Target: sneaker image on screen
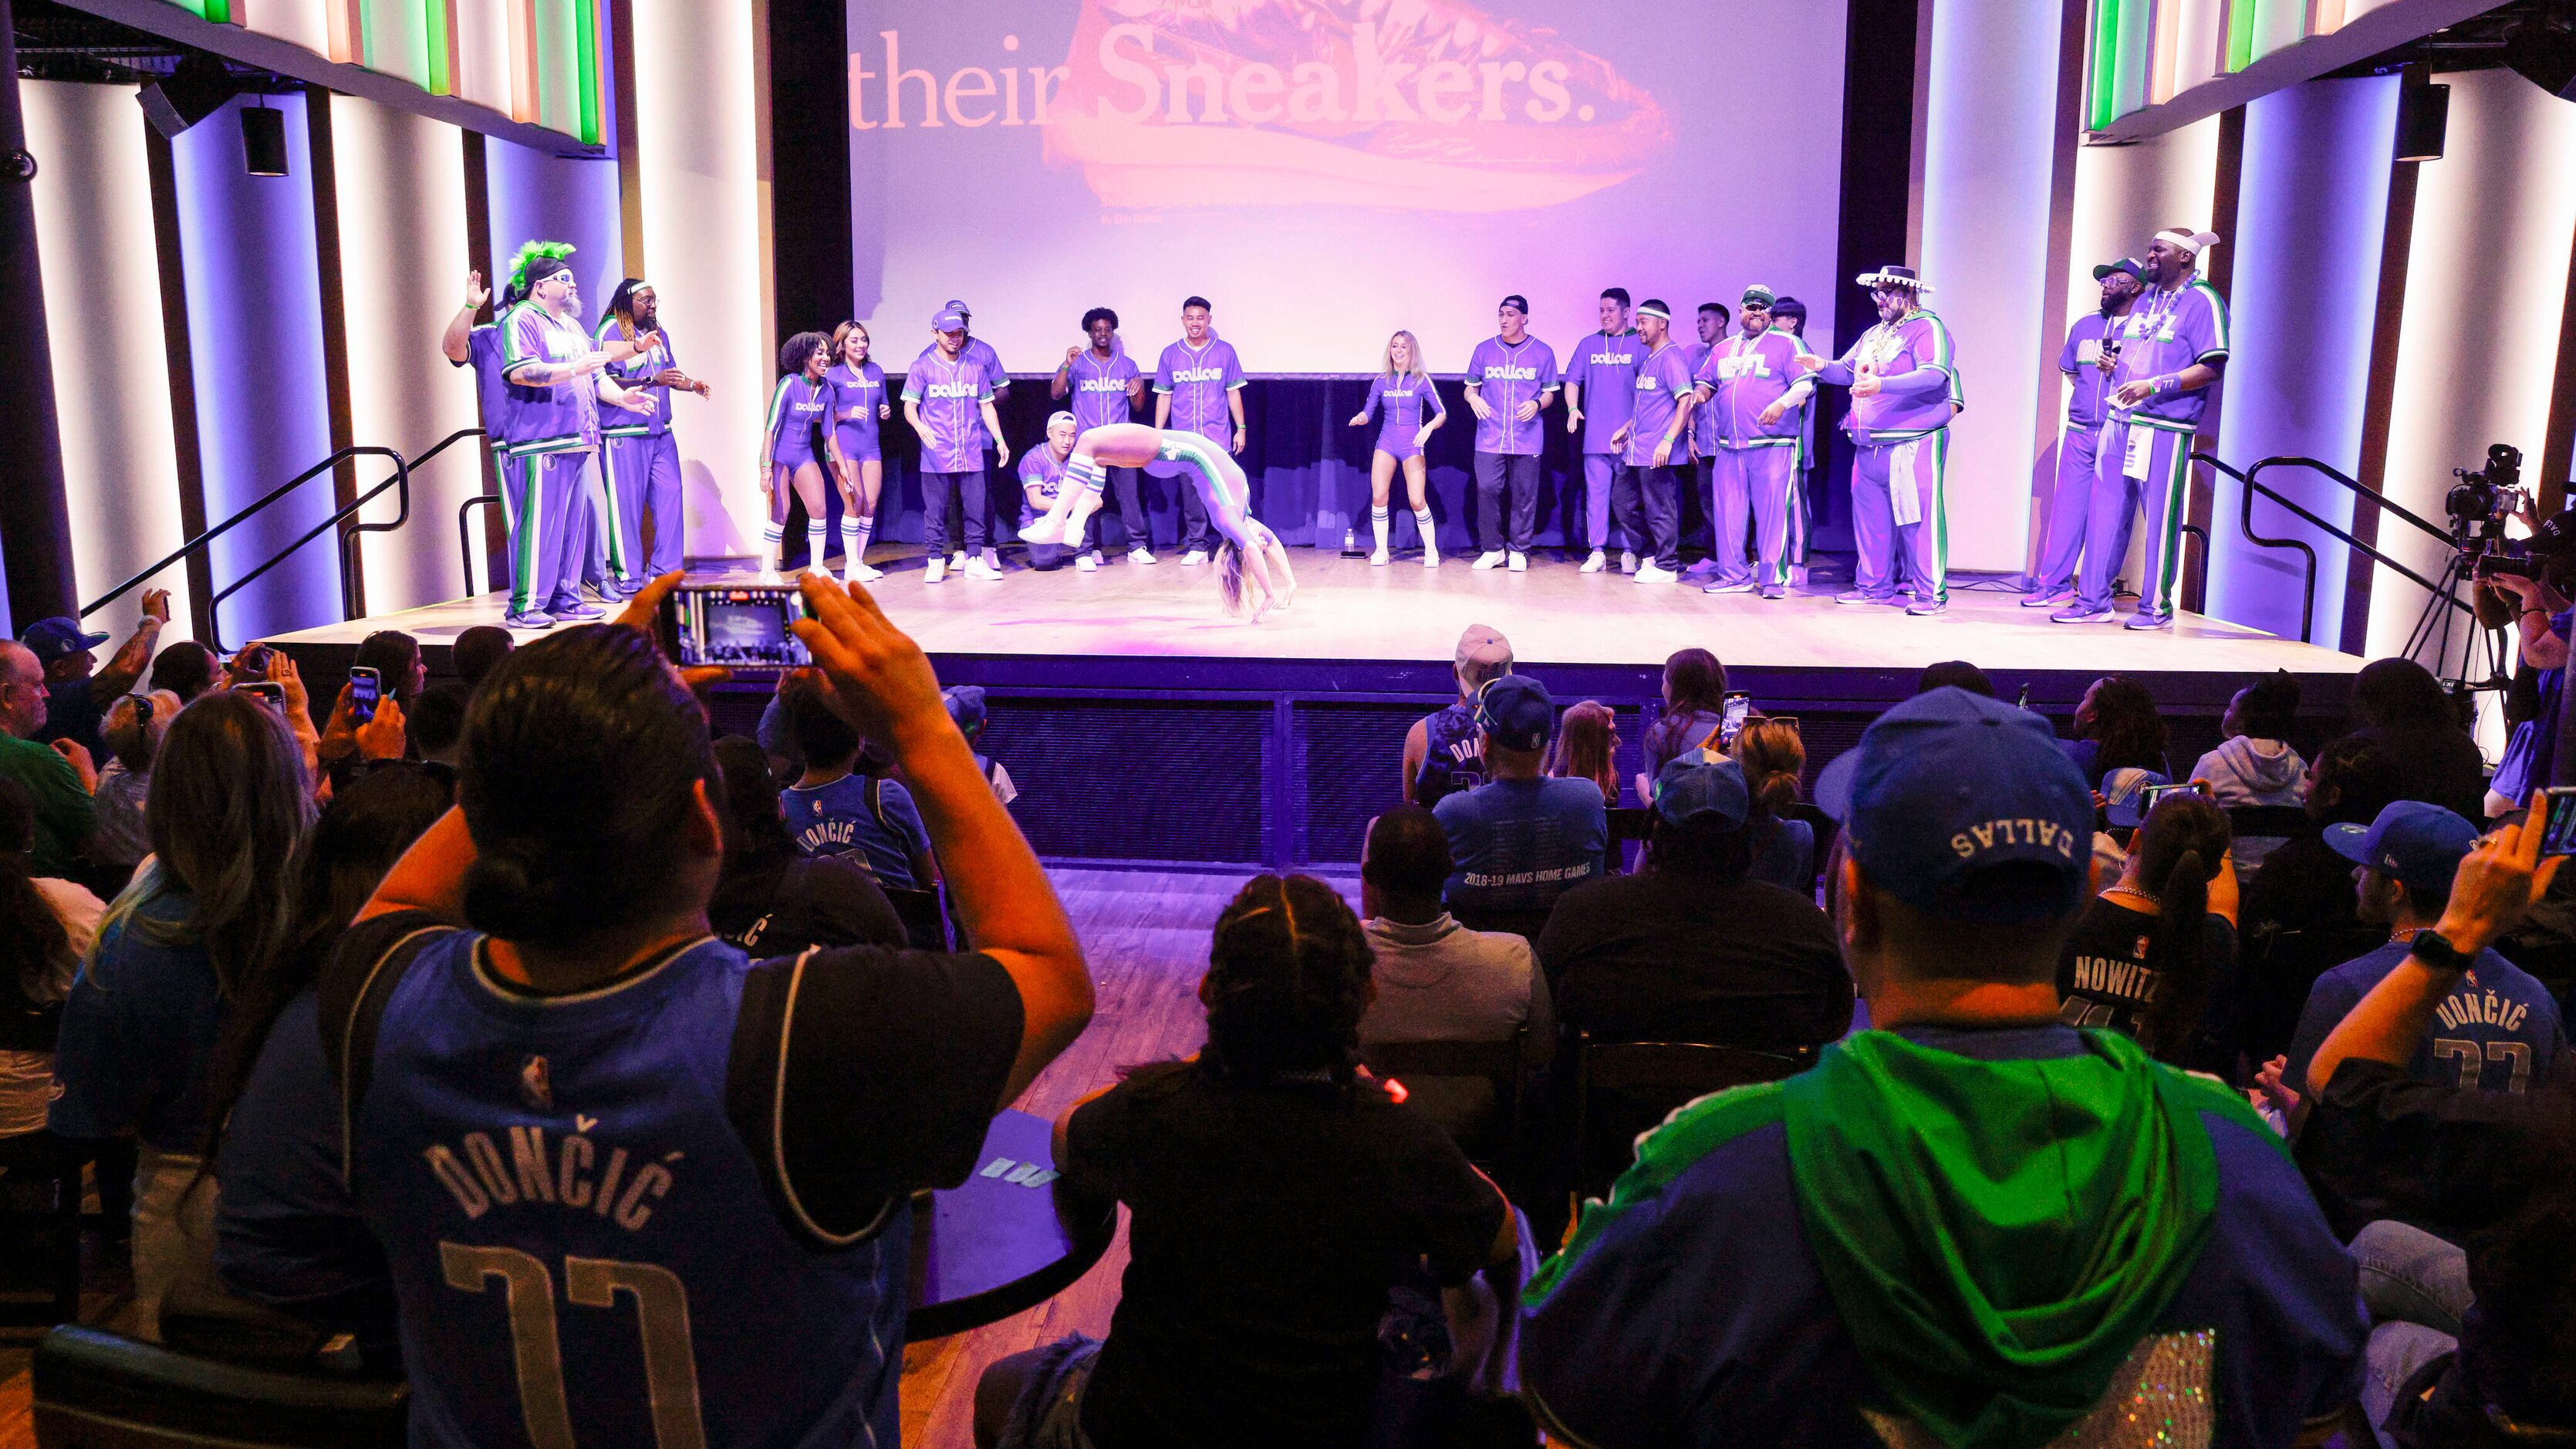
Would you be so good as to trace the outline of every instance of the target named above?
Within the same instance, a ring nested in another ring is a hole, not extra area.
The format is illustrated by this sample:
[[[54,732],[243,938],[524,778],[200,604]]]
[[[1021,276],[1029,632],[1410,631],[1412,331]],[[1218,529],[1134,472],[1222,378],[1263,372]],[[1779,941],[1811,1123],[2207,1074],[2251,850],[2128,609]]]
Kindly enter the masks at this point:
[[[1656,98],[1622,79],[1605,59],[1567,45],[1553,30],[1489,16],[1460,0],[1084,0],[1061,89],[1044,128],[1049,163],[1079,165],[1101,203],[1114,207],[1374,205],[1398,196],[1406,207],[1461,212],[1509,211],[1563,204],[1624,180],[1672,149],[1673,126]]]

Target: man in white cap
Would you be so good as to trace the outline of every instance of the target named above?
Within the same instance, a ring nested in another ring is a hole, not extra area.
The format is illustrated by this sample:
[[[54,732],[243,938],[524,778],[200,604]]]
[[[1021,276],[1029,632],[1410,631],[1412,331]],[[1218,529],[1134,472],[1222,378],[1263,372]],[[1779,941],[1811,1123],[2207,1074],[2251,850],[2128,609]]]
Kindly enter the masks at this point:
[[[2059,608],[2073,602],[2075,573],[2083,545],[2109,378],[2103,363],[2106,352],[2116,357],[2117,345],[2106,340],[2128,314],[2143,285],[2144,266],[2136,258],[2125,258],[2092,268],[2101,292],[2099,306],[2074,322],[2062,348],[2058,366],[2070,384],[2045,535],[2023,608]]]
[[[1851,407],[1842,424],[1855,447],[1852,482],[1854,536],[1858,554],[1854,587],[1836,596],[1837,604],[1904,604],[1909,615],[1935,615],[1945,611],[1947,538],[1943,489],[1948,421],[1965,407],[1954,351],[1946,325],[1919,304],[1926,287],[1910,267],[1890,265],[1855,279],[1871,292],[1881,318],[1839,361],[1801,355],[1798,364],[1813,369],[1783,396],[1791,408],[1807,401],[1818,381],[1851,389]],[[1910,601],[1899,584],[1911,584]]]
[[[2199,255],[2220,240],[2212,233],[2175,228],[2158,233],[2144,257],[2146,290],[2105,341],[2108,413],[2097,451],[2096,475],[2089,506],[2076,601],[2051,615],[2052,622],[2075,624],[2105,621],[2113,616],[2111,582],[2125,555],[2134,518],[2143,506],[2149,525],[2140,601],[2126,628],[2169,628],[2175,614],[2189,486],[2189,455],[2207,399],[2230,353],[2227,305],[2197,273]]]

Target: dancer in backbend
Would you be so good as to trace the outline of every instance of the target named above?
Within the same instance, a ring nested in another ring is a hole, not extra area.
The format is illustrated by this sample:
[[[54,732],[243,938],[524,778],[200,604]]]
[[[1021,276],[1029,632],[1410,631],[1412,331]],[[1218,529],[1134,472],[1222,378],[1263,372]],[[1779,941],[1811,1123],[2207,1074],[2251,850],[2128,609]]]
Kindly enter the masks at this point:
[[[1159,460],[1182,463],[1223,542],[1215,556],[1227,609],[1257,622],[1271,609],[1288,607],[1296,590],[1292,567],[1281,543],[1268,527],[1249,515],[1249,482],[1228,451],[1197,432],[1160,430],[1132,423],[1095,428],[1081,435],[1068,459],[1055,507],[1020,530],[1023,541],[1045,545],[1079,537],[1089,518],[1101,505],[1109,467],[1141,467]]]
[[[885,373],[870,357],[870,337],[864,325],[846,320],[833,333],[832,350],[837,360],[825,375],[832,388],[832,425],[840,456],[837,480],[843,506],[840,528],[846,582],[874,582],[884,575],[865,563],[865,555],[874,529],[882,488],[882,459],[879,424],[892,416]]]
[[[761,488],[770,512],[763,539],[762,578],[776,579],[783,551],[789,487],[803,502],[808,516],[806,532],[809,554],[805,572],[824,573],[826,538],[826,462],[837,476],[843,462],[831,415],[834,392],[826,377],[831,361],[831,340],[823,332],[795,333],[780,349],[781,376],[770,405],[761,458]]]
[[[1445,422],[1445,409],[1424,363],[1422,350],[1411,331],[1398,330],[1389,340],[1380,375],[1373,380],[1363,408],[1350,421],[1350,426],[1365,426],[1373,412],[1383,408],[1383,416],[1372,459],[1372,525],[1376,549],[1369,560],[1374,567],[1389,564],[1390,504],[1391,478],[1400,461],[1405,475],[1409,500],[1423,548],[1423,567],[1438,568],[1440,560],[1435,521],[1427,506],[1427,465],[1423,450],[1429,437]]]

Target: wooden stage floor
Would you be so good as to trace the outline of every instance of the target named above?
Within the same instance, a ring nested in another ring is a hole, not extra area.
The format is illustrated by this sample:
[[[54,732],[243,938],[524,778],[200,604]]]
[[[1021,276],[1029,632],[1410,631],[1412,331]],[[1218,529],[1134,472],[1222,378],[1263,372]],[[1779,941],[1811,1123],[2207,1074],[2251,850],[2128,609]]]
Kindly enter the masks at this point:
[[[1380,569],[1321,550],[1291,549],[1301,588],[1293,607],[1252,626],[1222,613],[1211,568],[1182,568],[1176,550],[1149,569],[1114,556],[1096,573],[1032,570],[1012,556],[1000,582],[958,578],[925,586],[916,549],[879,548],[872,560],[890,572],[873,590],[887,611],[934,656],[1152,659],[1448,663],[1461,630],[1473,622],[1500,628],[1525,664],[1654,666],[1684,646],[1710,647],[1732,668],[1912,670],[1938,660],[1967,658],[1995,673],[2258,674],[2282,667],[2300,675],[2349,675],[2363,659],[2189,614],[2168,632],[2129,631],[2114,625],[2061,626],[2018,606],[2020,595],[1978,580],[1956,579],[1947,615],[1912,619],[1896,608],[1836,605],[1827,586],[1769,603],[1750,595],[1704,596],[1695,582],[1643,586],[1617,574],[1583,575],[1551,555],[1534,557],[1530,572],[1473,571],[1463,557],[1426,571],[1412,554]],[[465,627],[500,622],[503,596],[494,594],[276,636],[286,645],[350,646],[378,628],[403,628],[439,653]]]

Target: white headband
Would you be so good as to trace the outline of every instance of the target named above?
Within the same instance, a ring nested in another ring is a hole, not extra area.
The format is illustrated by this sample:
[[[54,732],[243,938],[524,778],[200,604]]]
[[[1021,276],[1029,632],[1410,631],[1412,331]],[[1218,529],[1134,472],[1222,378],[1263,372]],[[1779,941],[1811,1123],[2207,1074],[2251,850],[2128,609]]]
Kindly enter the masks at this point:
[[[2207,232],[2187,233],[2175,230],[2165,230],[2156,234],[2155,240],[2163,241],[2197,254],[2221,240],[2216,234]]]

